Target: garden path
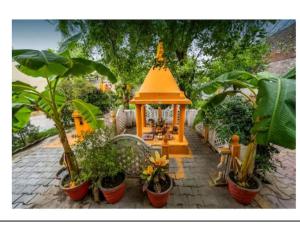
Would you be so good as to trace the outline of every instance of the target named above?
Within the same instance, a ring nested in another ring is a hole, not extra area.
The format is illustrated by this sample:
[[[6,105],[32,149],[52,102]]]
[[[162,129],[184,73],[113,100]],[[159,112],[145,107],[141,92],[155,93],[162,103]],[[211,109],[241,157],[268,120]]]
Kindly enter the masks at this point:
[[[295,208],[295,171],[295,155],[290,152],[281,152],[277,157],[282,159],[283,166],[280,166],[275,174],[271,175],[273,178],[273,182],[272,186],[264,184],[261,194],[257,196],[255,201],[251,205],[247,206],[241,205],[232,199],[225,187],[213,187],[208,184],[210,173],[214,172],[218,161],[218,155],[214,152],[205,144],[203,144],[196,132],[192,128],[187,128],[185,134],[189,142],[193,154],[192,158],[183,158],[182,160],[185,179],[175,179],[175,186],[172,191],[170,199],[167,208],[256,208],[260,207],[283,208]],[[90,194],[86,196],[84,200],[79,202],[73,202],[59,189],[59,181],[55,178],[55,174],[60,168],[58,163],[62,153],[62,148],[56,135],[45,140],[37,145],[21,152],[13,156],[12,169],[12,207],[15,208],[151,208],[146,196],[142,193],[137,181],[133,179],[128,179],[126,191],[124,198],[119,202],[113,205],[107,204],[104,200],[99,204],[94,203]],[[176,159],[170,158],[170,173],[176,177],[178,170]],[[130,129],[128,133],[135,133],[135,129]],[[72,133],[68,133],[68,138],[72,140]]]

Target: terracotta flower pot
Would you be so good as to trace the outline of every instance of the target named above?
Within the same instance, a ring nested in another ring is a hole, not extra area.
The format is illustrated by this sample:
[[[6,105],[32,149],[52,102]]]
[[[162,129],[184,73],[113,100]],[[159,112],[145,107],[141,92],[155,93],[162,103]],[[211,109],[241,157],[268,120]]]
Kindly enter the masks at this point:
[[[254,179],[258,186],[256,189],[250,189],[242,187],[238,185],[232,180],[233,172],[230,172],[228,178],[228,189],[232,197],[238,202],[242,204],[246,205],[250,204],[256,195],[261,189],[262,186],[260,180],[257,178],[253,176],[253,181]]]
[[[148,189],[148,188],[146,189],[147,195],[148,198],[153,207],[158,208],[164,207],[167,203],[169,198],[170,192],[173,186],[173,182],[171,178],[168,176],[170,181],[170,185],[169,187],[166,191],[159,193],[154,192]]]
[[[125,183],[125,177],[124,175],[124,179],[122,183],[117,186],[113,188],[107,188],[103,187],[102,183],[101,182],[100,188],[105,198],[108,203],[113,204],[121,200],[125,193],[126,186]]]
[[[77,186],[71,188],[63,186],[63,182],[68,178],[69,178],[69,175],[67,175],[63,177],[60,183],[60,187],[65,193],[67,195],[73,200],[76,201],[82,200],[86,195],[88,192],[90,184],[90,182],[84,182],[81,184]]]

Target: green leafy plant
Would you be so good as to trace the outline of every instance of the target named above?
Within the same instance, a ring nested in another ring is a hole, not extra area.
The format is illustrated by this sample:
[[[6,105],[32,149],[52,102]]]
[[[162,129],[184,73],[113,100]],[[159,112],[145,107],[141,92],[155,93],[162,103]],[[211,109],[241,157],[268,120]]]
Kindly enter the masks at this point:
[[[82,170],[81,171],[86,180],[89,179],[95,184],[98,184],[98,180],[106,176],[114,177],[118,173],[122,171],[122,167],[118,161],[118,154],[114,145],[110,143],[111,139],[114,137],[114,133],[112,129],[106,128],[100,128],[91,133],[89,133],[84,136],[84,140],[76,144],[74,151],[79,161]]]
[[[79,170],[77,162],[69,143],[66,134],[62,121],[61,114],[62,109],[66,103],[66,98],[62,94],[58,93],[57,88],[58,83],[63,79],[73,76],[81,76],[91,73],[95,71],[110,78],[111,82],[115,82],[115,76],[111,73],[109,69],[102,64],[98,62],[82,58],[74,58],[70,56],[67,44],[71,41],[66,41],[58,53],[48,50],[39,51],[26,49],[20,50],[13,50],[12,53],[13,60],[17,63],[17,69],[27,75],[34,77],[43,77],[47,82],[47,88],[42,92],[37,91],[35,87],[20,81],[12,82],[13,102],[13,130],[17,130],[23,127],[28,121],[31,113],[33,109],[37,109],[43,111],[47,116],[53,120],[59,133],[60,140],[63,146],[64,152],[64,161],[66,165],[72,182],[79,176]],[[97,118],[100,112],[98,108],[79,99],[73,99],[72,104],[75,109],[79,111],[83,118],[89,123],[91,127],[95,129],[101,125]]]
[[[144,192],[148,187],[151,191],[159,193],[164,191],[169,188],[170,182],[167,181],[170,180],[167,176],[168,172],[168,165],[169,161],[167,160],[166,155],[161,156],[158,152],[155,152],[149,159],[150,163],[151,164],[147,166],[143,172],[141,176],[141,178],[144,182],[143,189]]]
[[[58,84],[57,91],[66,97],[68,103],[62,108],[62,118],[64,126],[69,127],[73,124],[72,111],[73,113],[72,103],[71,103],[73,99],[80,99],[87,103],[93,104],[93,105],[98,107],[102,113],[107,113],[112,108],[112,104],[115,100],[113,98],[113,94],[100,91],[100,90],[87,79],[83,77],[71,77],[73,78],[64,79]]]
[[[255,172],[263,178],[265,178],[266,173],[268,172],[275,171],[276,169],[275,161],[272,159],[273,155],[279,153],[278,149],[273,146],[274,145],[269,144],[267,145],[257,145],[256,151],[255,162]]]
[[[221,103],[213,108],[206,111],[206,117],[209,122],[210,127],[215,129],[219,138],[225,142],[229,143],[231,138],[233,134],[237,134],[240,138],[240,142],[246,146],[250,141],[251,135],[251,130],[253,123],[253,107],[250,103],[240,96],[231,96],[233,97],[228,97]]]
[[[276,77],[268,73],[260,73],[255,75],[242,71],[235,71],[223,74],[214,80],[203,86],[201,90],[211,94],[218,90],[218,93],[214,94],[202,107],[201,114],[205,114],[205,110],[209,107],[218,105],[229,95],[239,94],[244,96],[247,100],[253,104],[254,110],[253,119],[254,123],[251,132],[251,137],[245,158],[240,169],[236,169],[236,181],[242,186],[247,187],[247,182],[253,173],[254,167],[256,148],[257,144],[266,145],[270,143],[276,144],[288,148],[295,148],[296,141],[295,110],[296,72],[293,68],[285,75],[280,77]],[[247,89],[252,93],[253,97],[246,93],[241,89]]]
[[[25,126],[25,127],[19,130],[18,132],[12,133],[12,148],[13,154],[17,152],[19,149],[31,144],[35,142],[51,136],[57,135],[58,133],[57,129],[54,127],[43,131],[39,131],[39,128],[29,123]]]
[[[79,163],[81,169],[80,176],[81,179],[87,181],[91,181],[93,188],[93,192],[95,201],[99,201],[99,197],[98,192],[102,181],[111,188],[117,186],[120,181],[120,174],[124,174],[124,167],[126,164],[120,160],[120,150],[117,149],[116,145],[111,142],[111,140],[114,136],[114,132],[112,128],[107,127],[98,129],[91,133],[87,133],[84,137],[84,140],[76,144],[74,151]],[[127,157],[130,158],[133,151],[129,148],[121,151],[126,153]]]
[[[16,132],[12,133],[12,150],[14,151],[20,148],[25,146],[35,140],[38,139],[38,127],[35,126],[30,123],[29,122],[26,126]]]

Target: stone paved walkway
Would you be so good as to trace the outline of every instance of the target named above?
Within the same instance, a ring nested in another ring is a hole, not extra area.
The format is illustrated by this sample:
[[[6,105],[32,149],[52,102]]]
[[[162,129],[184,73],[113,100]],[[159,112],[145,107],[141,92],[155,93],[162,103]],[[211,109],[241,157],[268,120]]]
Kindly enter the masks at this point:
[[[36,146],[17,154],[13,157],[12,172],[13,176],[12,181],[12,207],[15,208],[152,208],[147,199],[141,190],[136,179],[127,179],[127,186],[125,195],[120,202],[113,205],[108,204],[103,200],[99,205],[93,202],[89,193],[82,202],[72,202],[60,189],[58,180],[55,179],[55,174],[60,167],[58,163],[62,152],[60,144],[56,136],[44,141]],[[175,179],[175,187],[173,188],[169,202],[166,208],[249,208],[266,207],[295,208],[295,175],[289,175],[289,181],[280,186],[292,197],[278,199],[278,190],[271,190],[269,186],[264,185],[262,192],[252,204],[248,206],[241,205],[231,198],[226,187],[211,187],[208,183],[210,173],[214,172],[218,161],[218,155],[211,150],[207,145],[203,144],[197,134],[192,129],[186,128],[186,136],[189,141],[193,156],[182,160],[185,179]],[[176,159],[170,159],[170,173],[176,177],[178,170]],[[295,156],[289,153],[289,158],[285,164],[295,167]],[[285,154],[280,152],[281,158],[285,159]],[[279,172],[280,176],[284,178],[284,173]],[[129,133],[134,133],[132,129]]]
[[[261,196],[265,199],[266,203],[266,207],[277,208],[296,208],[296,154],[295,150],[284,149],[280,147],[276,148],[281,152],[275,156],[274,161],[276,168],[276,172],[266,174],[266,178],[271,184],[265,184],[260,193]]]

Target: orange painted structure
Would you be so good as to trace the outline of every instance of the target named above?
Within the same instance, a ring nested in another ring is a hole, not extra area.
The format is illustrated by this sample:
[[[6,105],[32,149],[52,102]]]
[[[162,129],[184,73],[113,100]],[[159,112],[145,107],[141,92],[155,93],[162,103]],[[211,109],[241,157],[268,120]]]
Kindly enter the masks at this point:
[[[84,134],[88,133],[92,131],[92,129],[89,125],[76,110],[72,114],[72,116],[74,120],[75,127],[76,133],[77,138],[81,141],[83,140]]]
[[[191,154],[191,153],[188,147],[188,142],[184,135],[185,115],[186,105],[192,103],[179,88],[169,68],[164,65],[157,67],[153,66],[148,73],[143,83],[138,91],[130,102],[132,104],[136,104],[136,122],[137,134],[140,138],[145,133],[151,132],[151,127],[147,123],[145,116],[145,104],[169,104],[173,105],[173,121],[169,131],[171,132],[175,125],[178,129],[178,134],[174,134],[172,140],[168,140],[167,144],[163,142],[165,141],[154,138],[153,140],[145,140],[148,144],[156,146],[160,144],[165,150],[167,145],[168,153],[169,154]],[[156,57],[157,62],[164,62],[162,49],[162,43],[160,43],[158,47],[160,51],[159,57]],[[179,124],[177,124],[177,108],[180,104],[180,117]]]

